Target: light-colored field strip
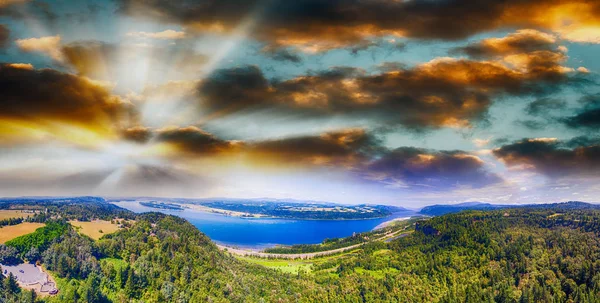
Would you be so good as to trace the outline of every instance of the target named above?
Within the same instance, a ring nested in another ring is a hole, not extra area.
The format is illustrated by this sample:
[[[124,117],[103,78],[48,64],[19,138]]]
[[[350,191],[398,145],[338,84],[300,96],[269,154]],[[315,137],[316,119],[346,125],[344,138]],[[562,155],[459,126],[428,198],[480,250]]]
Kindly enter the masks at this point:
[[[13,218],[27,218],[33,215],[33,213],[31,212],[25,212],[21,210],[0,210],[0,220],[8,219]]]
[[[403,229],[393,232],[387,234],[377,239],[349,246],[331,250],[309,253],[290,254],[268,253],[239,249],[223,245],[217,244],[218,248],[225,251],[229,252],[235,255],[242,256],[247,256],[265,258],[290,259],[308,259],[330,255],[331,255],[352,250],[371,242],[378,241],[384,241],[391,238],[395,238],[405,231],[407,227],[403,228]]]
[[[34,232],[38,228],[45,226],[45,224],[41,223],[35,223],[25,222],[17,225],[7,226],[0,228],[0,244],[2,244],[17,237],[28,234]]]
[[[114,224],[109,221],[99,220],[96,220],[88,222],[72,221],[68,222],[74,227],[82,234],[86,235],[95,240],[99,239],[106,234],[115,233],[119,228],[118,224]]]

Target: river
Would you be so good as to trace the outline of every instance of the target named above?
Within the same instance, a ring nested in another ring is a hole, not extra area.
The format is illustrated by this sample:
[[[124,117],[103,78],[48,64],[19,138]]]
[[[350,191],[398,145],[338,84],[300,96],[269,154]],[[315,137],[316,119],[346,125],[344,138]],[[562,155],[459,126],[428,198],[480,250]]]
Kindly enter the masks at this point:
[[[143,206],[136,202],[114,202],[114,204],[137,213],[148,212],[160,212],[185,218],[214,241],[220,244],[247,248],[260,249],[273,246],[277,244],[287,245],[300,244],[315,244],[320,243],[327,238],[337,238],[350,236],[354,233],[370,231],[380,224],[395,218],[406,217],[416,214],[412,211],[400,212],[384,218],[357,220],[303,220],[268,218],[247,218],[228,216],[190,209],[178,210],[169,210],[159,209]]]

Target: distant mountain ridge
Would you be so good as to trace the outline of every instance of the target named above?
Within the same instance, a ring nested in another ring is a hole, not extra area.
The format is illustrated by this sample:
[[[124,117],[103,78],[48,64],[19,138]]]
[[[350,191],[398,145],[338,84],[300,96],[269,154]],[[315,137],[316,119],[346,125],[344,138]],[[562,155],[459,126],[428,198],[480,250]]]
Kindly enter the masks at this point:
[[[436,216],[470,210],[492,210],[496,209],[519,208],[525,207],[532,208],[544,208],[549,206],[568,209],[596,208],[600,209],[600,205],[578,201],[569,201],[567,202],[548,203],[540,204],[522,204],[518,205],[512,204],[495,204],[479,202],[467,202],[456,204],[438,204],[424,207],[419,212],[420,214],[432,216]]]

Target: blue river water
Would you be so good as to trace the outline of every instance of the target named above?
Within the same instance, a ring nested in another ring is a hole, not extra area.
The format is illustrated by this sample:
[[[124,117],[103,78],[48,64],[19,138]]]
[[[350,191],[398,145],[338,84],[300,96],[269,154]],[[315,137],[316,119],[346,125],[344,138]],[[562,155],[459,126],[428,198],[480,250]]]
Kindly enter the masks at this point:
[[[335,238],[351,236],[355,232],[361,232],[370,231],[380,224],[395,218],[409,217],[415,213],[411,211],[400,212],[384,218],[357,220],[298,220],[267,218],[245,218],[228,216],[188,209],[180,210],[169,210],[157,209],[143,206],[136,202],[115,202],[114,204],[138,213],[156,211],[181,217],[186,219],[214,241],[221,244],[241,247],[260,248],[270,247],[279,244],[285,245],[302,244],[315,244],[320,243],[327,238]]]

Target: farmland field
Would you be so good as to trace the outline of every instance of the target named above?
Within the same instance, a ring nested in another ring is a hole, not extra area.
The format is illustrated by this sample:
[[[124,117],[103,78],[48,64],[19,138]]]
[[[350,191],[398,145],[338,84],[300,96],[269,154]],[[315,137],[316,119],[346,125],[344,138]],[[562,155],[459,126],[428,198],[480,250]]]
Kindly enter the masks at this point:
[[[42,227],[46,224],[40,223],[35,223],[25,222],[20,224],[9,226],[5,226],[0,229],[0,244],[2,244],[17,237],[28,234],[34,232],[38,228]]]
[[[103,235],[113,233],[120,229],[117,224],[114,224],[109,221],[99,220],[95,220],[89,222],[73,221],[69,221],[70,224],[82,234],[86,235],[95,240],[100,239]]]
[[[25,218],[29,217],[33,215],[33,213],[25,212],[24,212],[21,210],[0,210],[0,220],[3,220],[13,218]]]

